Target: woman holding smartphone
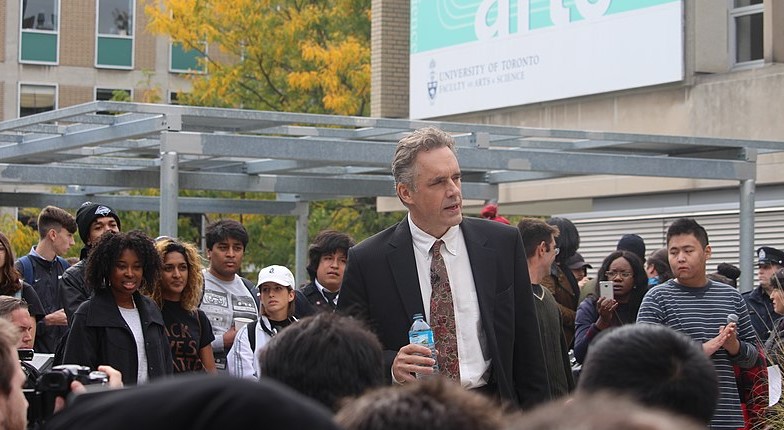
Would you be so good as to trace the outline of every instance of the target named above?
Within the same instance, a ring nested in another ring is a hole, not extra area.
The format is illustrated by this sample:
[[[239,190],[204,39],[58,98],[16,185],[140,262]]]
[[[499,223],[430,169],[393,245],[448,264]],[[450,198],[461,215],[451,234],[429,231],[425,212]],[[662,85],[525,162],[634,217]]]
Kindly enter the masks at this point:
[[[81,304],[75,313],[65,349],[64,363],[85,365],[95,369],[100,364],[110,365],[122,373],[123,381],[130,385],[141,384],[172,373],[172,358],[161,312],[152,300],[140,294],[140,290],[152,288],[157,280],[160,270],[160,258],[151,238],[138,230],[127,233],[105,232],[88,256],[84,281],[93,288],[93,295],[89,300]]]
[[[574,354],[577,361],[582,363],[586,355],[590,343],[594,337],[604,330],[622,325],[636,322],[637,315],[643,298],[648,289],[648,278],[642,262],[639,257],[629,251],[615,251],[606,257],[597,274],[597,290],[586,297],[578,308],[575,320],[576,330],[574,345]],[[601,294],[603,280],[612,284],[608,289],[611,293]]]

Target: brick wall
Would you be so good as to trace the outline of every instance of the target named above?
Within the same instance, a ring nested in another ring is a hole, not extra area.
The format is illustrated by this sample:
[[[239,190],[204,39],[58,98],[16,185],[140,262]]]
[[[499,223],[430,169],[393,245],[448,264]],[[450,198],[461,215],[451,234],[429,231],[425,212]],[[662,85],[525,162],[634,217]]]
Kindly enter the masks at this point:
[[[151,70],[155,69],[155,60],[156,54],[155,45],[156,41],[154,35],[147,31],[148,18],[144,11],[145,7],[149,2],[144,0],[136,0],[135,21],[136,21],[135,36],[134,70]]]
[[[58,103],[58,108],[62,108],[93,101],[94,99],[94,90],[92,87],[61,85],[59,86]]]
[[[408,118],[409,90],[409,26],[410,5],[408,0],[389,1],[379,0],[372,0],[371,51],[371,115],[375,117]]]
[[[0,62],[4,62],[5,58],[5,47],[6,43],[5,36],[5,28],[7,24],[6,20],[7,14],[7,6],[4,0],[0,6],[0,23],[2,23],[2,26],[0,26],[0,43]],[[3,118],[1,114],[0,118]],[[2,105],[0,105],[1,110]]]
[[[96,5],[95,0],[68,0],[61,3],[60,46],[60,65],[66,66],[89,67],[94,67],[95,59],[95,44],[96,30],[95,25],[96,13],[95,9]]]

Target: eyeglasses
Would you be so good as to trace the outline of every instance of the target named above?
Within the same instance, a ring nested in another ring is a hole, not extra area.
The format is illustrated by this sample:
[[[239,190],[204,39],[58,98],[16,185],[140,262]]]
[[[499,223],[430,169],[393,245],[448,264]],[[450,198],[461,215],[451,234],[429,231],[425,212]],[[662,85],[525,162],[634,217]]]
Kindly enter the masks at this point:
[[[554,253],[556,256],[559,255],[560,251],[560,248],[556,247],[554,249]]]
[[[606,279],[610,280],[615,278],[619,276],[623,279],[627,279],[632,277],[634,273],[628,272],[619,272],[609,271],[611,272],[606,272],[605,275]]]

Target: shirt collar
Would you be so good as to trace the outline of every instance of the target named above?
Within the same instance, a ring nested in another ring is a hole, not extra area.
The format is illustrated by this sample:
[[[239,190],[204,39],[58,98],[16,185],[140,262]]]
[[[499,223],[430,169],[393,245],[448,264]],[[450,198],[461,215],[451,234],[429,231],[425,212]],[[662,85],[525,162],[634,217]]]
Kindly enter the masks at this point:
[[[418,227],[413,222],[409,212],[408,216],[408,220],[412,236],[413,245],[416,250],[424,255],[429,255],[430,250],[435,242],[440,238],[435,238]],[[461,235],[460,226],[456,225],[449,228],[445,234],[440,239],[440,240],[444,241],[444,249],[452,255],[457,255],[459,247],[458,246]]]
[[[51,261],[47,259],[42,256],[35,250],[35,246],[34,245],[31,249],[29,254],[42,260],[45,261],[52,263],[56,258],[57,256],[52,260]]]
[[[325,291],[332,293],[332,292],[327,289],[322,285],[319,283],[317,279],[313,279],[315,280],[313,281],[317,288],[322,294],[323,296]],[[339,289],[338,291],[335,293],[339,293]]]

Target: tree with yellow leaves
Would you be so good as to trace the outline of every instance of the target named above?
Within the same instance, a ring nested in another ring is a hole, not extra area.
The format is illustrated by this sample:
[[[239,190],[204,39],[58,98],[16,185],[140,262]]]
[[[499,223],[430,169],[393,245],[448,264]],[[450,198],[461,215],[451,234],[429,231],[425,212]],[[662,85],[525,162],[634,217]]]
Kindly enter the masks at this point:
[[[367,115],[369,108],[370,80],[370,0],[151,0],[145,10],[149,18],[149,30],[155,33],[168,35],[185,49],[198,51],[202,56],[203,66],[207,73],[191,75],[194,91],[185,97],[187,103],[199,105],[310,113],[329,113],[343,115]]]

